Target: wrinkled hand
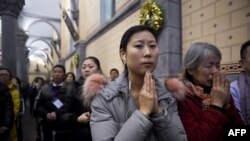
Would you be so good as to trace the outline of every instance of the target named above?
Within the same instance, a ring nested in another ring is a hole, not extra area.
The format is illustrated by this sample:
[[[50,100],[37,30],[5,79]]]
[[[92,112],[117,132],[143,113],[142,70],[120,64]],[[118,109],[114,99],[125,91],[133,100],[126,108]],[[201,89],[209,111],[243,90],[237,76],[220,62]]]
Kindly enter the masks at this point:
[[[160,109],[158,105],[157,93],[156,92],[155,82],[152,78],[152,74],[150,72],[146,72],[145,76],[144,77],[144,83],[140,92],[139,97],[139,111],[143,113],[145,115],[149,116],[151,114],[155,114],[160,112]]]
[[[213,84],[210,95],[212,100],[212,105],[214,105],[218,106],[222,108],[228,105],[230,98],[230,92],[229,81],[225,76],[225,75],[220,73],[220,72],[213,74]]]
[[[51,121],[56,120],[57,117],[55,112],[50,112],[52,113],[47,113],[46,118],[47,116],[47,120]]]
[[[77,118],[77,122],[82,123],[88,123],[90,120],[91,114],[88,112],[86,112],[82,114]]]

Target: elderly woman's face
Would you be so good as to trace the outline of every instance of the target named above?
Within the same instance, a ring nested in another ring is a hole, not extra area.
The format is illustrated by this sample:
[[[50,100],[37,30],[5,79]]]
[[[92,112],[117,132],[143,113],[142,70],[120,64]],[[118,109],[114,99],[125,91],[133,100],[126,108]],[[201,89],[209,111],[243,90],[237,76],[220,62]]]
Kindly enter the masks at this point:
[[[193,77],[195,85],[197,85],[203,87],[212,87],[213,78],[213,74],[220,71],[220,61],[221,61],[219,57],[214,54],[211,53],[208,57],[204,59],[204,62],[199,65],[196,69],[190,71],[189,69],[189,75],[190,73]]]
[[[144,75],[146,71],[148,71],[153,72],[156,67],[159,54],[159,49],[158,49],[155,37],[149,32],[147,31],[140,31],[142,32],[135,33],[135,34],[131,36],[130,40],[127,46],[127,50],[124,54],[123,57],[124,59],[125,57],[129,72],[140,75]]]

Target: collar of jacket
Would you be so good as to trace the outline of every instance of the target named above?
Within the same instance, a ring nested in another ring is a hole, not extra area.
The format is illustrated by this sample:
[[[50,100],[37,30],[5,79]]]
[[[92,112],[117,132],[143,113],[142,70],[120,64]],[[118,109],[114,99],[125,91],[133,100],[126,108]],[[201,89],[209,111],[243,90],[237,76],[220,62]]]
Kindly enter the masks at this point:
[[[110,81],[109,80],[108,85],[106,85],[103,92],[102,91],[102,96],[108,101],[120,95],[124,98],[126,98],[129,94],[129,86],[127,77],[125,73],[124,72],[114,81]],[[163,82],[162,82],[158,79],[153,76],[154,79],[156,83],[156,87],[157,91],[158,99],[159,100],[169,97],[171,97],[171,96],[167,90]],[[167,93],[169,94],[166,94]]]
[[[59,83],[61,84],[56,84],[56,83],[52,81],[52,85],[53,87],[62,86],[64,85],[64,82]]]

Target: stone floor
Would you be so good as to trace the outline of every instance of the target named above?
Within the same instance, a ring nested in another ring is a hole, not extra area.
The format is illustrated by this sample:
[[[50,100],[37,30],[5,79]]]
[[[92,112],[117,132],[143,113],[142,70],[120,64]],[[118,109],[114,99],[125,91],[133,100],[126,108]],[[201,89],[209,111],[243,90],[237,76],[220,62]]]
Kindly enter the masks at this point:
[[[27,106],[24,114],[22,119],[23,135],[23,141],[36,141],[36,126],[35,119],[32,115],[31,117],[29,106],[29,103],[27,99],[26,106]]]

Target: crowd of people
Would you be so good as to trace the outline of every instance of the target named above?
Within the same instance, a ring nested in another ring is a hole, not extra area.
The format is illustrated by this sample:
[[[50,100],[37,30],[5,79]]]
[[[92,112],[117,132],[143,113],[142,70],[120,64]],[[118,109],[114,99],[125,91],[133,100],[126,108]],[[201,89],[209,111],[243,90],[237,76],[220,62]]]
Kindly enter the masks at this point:
[[[250,119],[250,40],[242,45],[240,53],[241,59],[239,63],[243,69],[237,80],[230,83],[225,74],[221,72],[220,67],[222,55],[219,49],[214,45],[208,43],[200,42],[194,43],[186,53],[183,62],[183,69],[178,76],[178,78],[168,78],[163,81],[155,77],[153,72],[156,68],[160,52],[157,43],[158,35],[156,31],[150,27],[138,25],[130,28],[123,34],[120,44],[120,57],[124,65],[124,71],[120,74],[117,68],[110,69],[110,80],[103,73],[101,67],[101,63],[96,57],[92,56],[87,57],[82,60],[81,67],[81,75],[78,80],[73,72],[66,73],[66,68],[62,65],[57,65],[53,66],[51,76],[51,81],[47,82],[41,77],[36,77],[30,86],[24,85],[18,77],[12,76],[11,72],[6,68],[0,68],[0,141],[22,141],[22,128],[21,121],[25,108],[26,96],[28,95],[31,115],[35,117],[37,126],[37,140],[44,141],[109,141],[113,140],[130,141],[164,141],[166,140],[177,141],[187,140],[192,141],[218,141],[225,140],[226,133],[229,128],[249,126]]]

